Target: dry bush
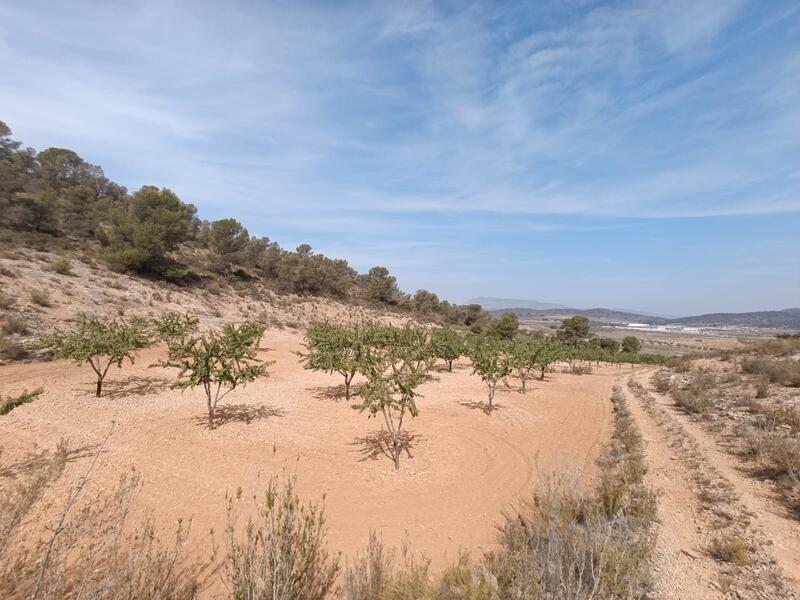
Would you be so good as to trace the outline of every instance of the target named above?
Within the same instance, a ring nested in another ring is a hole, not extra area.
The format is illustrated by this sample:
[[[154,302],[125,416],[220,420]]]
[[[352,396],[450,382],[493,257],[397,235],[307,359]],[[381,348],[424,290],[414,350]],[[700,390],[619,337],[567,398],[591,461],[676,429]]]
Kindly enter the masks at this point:
[[[716,559],[742,566],[750,563],[752,549],[750,545],[741,537],[735,534],[729,534],[713,538],[709,550],[709,554]]]
[[[10,340],[4,335],[0,333],[0,359],[13,360],[22,360],[29,357],[29,352],[23,345],[18,342]]]
[[[663,393],[669,392],[672,388],[674,384],[672,375],[669,370],[661,369],[654,373],[651,379],[651,383],[656,391]]]
[[[582,363],[574,362],[569,365],[568,372],[574,375],[583,375],[592,374],[593,370],[591,365],[587,363]]]
[[[291,476],[279,487],[276,478],[271,479],[263,503],[256,506],[257,522],[249,517],[243,528],[239,528],[239,517],[243,509],[241,491],[226,500],[228,522],[226,530],[227,552],[225,568],[232,598],[236,600],[324,600],[333,591],[339,570],[338,557],[331,557],[325,546],[326,533],[324,508],[314,504],[302,504],[295,491],[295,479]]]
[[[744,372],[765,377],[771,382],[786,386],[800,387],[800,361],[789,359],[774,359],[761,357],[759,358],[754,358],[743,361],[742,368]]]
[[[50,264],[50,269],[56,273],[64,275],[72,275],[72,264],[69,258],[65,256],[60,256]]]
[[[349,564],[345,570],[342,596],[343,600],[368,600],[419,599],[432,597],[432,583],[428,571],[428,561],[417,557],[410,551],[408,545],[404,545],[399,553],[393,549],[387,551],[374,532],[371,532],[367,548],[364,552],[357,555],[353,563]]]
[[[11,335],[16,334],[25,335],[29,330],[26,321],[20,317],[12,316],[8,316],[4,321],[1,328],[0,328],[4,334]]]
[[[642,483],[646,470],[642,439],[619,388],[615,388],[612,398],[615,410],[614,443],[601,464],[602,478],[595,495],[581,494],[573,480],[551,480],[518,515],[508,517],[501,531],[502,549],[490,557],[489,563],[497,576],[502,598],[563,600],[598,598],[641,598],[650,586],[651,557],[655,540],[653,528],[657,507],[655,494]]]
[[[0,309],[4,310],[8,310],[12,308],[15,304],[16,300],[12,297],[3,293],[0,293]]]
[[[35,289],[30,291],[30,298],[33,303],[39,306],[46,307],[52,306],[52,304],[48,290],[40,289]]]
[[[47,522],[41,534],[28,530],[43,521],[38,515],[45,509],[43,497],[49,486],[62,475],[66,463],[79,453],[62,442],[53,453],[43,452],[0,469],[0,587],[9,599],[49,600],[79,598],[94,600],[111,600],[122,598],[158,600],[195,598],[200,587],[201,565],[185,566],[182,554],[187,528],[179,524],[174,547],[163,546],[157,539],[152,522],[146,520],[138,526],[127,525],[132,502],[139,488],[136,472],[123,475],[115,492],[87,499],[84,493],[102,445],[81,477],[68,490],[60,514],[54,522]]]
[[[710,395],[703,391],[698,391],[691,389],[673,389],[670,394],[676,405],[684,409],[688,412],[698,414],[705,414],[714,406],[714,402]]]
[[[767,397],[769,393],[769,379],[765,377],[758,380],[755,384],[755,398],[762,399]]]

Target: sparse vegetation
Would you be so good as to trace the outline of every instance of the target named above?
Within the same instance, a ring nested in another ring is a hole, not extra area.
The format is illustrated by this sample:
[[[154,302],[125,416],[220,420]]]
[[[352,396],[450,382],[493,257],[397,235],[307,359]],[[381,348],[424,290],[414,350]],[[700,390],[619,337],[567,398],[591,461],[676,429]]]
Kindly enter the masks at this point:
[[[486,406],[486,412],[491,413],[494,407],[493,400],[498,382],[510,375],[513,367],[509,351],[510,347],[508,342],[491,336],[483,335],[476,335],[469,339],[467,345],[467,355],[472,363],[473,373],[479,375],[486,385],[488,393],[488,402]]]
[[[333,594],[339,569],[338,557],[330,556],[325,546],[326,529],[324,507],[312,503],[303,504],[295,491],[295,479],[290,477],[280,486],[274,476],[270,481],[265,496],[256,506],[257,519],[249,518],[242,528],[239,523],[243,500],[241,490],[233,497],[227,499],[226,558],[225,571],[229,583],[230,597],[234,600],[324,600]]]
[[[6,398],[0,397],[0,416],[6,415],[16,408],[33,401],[44,392],[42,388],[38,388],[29,392],[26,390],[17,396],[10,396]]]
[[[72,265],[71,261],[68,257],[62,256],[57,258],[52,262],[50,266],[51,270],[58,274],[67,275],[72,275]]]

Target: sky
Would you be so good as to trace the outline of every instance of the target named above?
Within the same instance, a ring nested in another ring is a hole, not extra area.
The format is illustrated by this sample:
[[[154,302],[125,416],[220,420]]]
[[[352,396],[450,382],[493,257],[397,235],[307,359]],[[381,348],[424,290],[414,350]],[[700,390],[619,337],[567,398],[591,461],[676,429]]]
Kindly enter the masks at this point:
[[[672,315],[800,307],[800,2],[751,0],[466,2],[192,1],[0,2],[0,117],[27,146],[71,148],[132,191],[145,184],[171,188],[208,220],[234,216],[255,235],[270,237],[289,249],[308,242],[315,251],[346,259],[361,272],[376,264],[388,266],[406,292],[425,287],[454,302],[477,296],[528,298],[574,306],[628,308]]]

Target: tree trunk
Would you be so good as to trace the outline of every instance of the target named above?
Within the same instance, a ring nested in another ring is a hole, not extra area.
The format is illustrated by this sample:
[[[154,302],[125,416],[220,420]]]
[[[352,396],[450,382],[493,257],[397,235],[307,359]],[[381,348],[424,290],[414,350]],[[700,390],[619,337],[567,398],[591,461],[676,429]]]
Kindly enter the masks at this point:
[[[103,381],[102,377],[98,376],[97,382],[96,385],[96,397],[100,397],[101,396],[102,386]]]
[[[522,390],[521,390],[523,394],[526,394],[526,378],[522,377],[524,378],[521,378],[522,386]]]
[[[541,382],[542,380],[543,382],[545,375],[546,366],[542,366],[544,367],[541,367],[540,378]]]
[[[394,462],[395,470],[400,470],[400,448],[398,436],[393,436],[393,448]]]
[[[208,411],[208,426],[209,430],[214,430],[214,407],[212,403],[210,396],[207,401]]]
[[[493,385],[489,386],[489,393],[488,398],[487,413],[491,413],[493,409],[493,395],[494,397],[496,382],[495,385]]]
[[[449,360],[448,363],[448,372],[452,372],[453,360]]]

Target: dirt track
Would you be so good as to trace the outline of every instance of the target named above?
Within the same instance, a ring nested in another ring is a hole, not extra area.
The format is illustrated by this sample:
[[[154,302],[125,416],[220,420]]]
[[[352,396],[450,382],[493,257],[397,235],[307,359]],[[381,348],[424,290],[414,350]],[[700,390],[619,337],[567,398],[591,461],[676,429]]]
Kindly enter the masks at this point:
[[[650,482],[660,493],[659,512],[661,519],[655,556],[656,578],[655,597],[666,600],[689,598],[703,600],[722,598],[762,598],[779,599],[800,597],[800,522],[788,515],[771,493],[769,487],[744,475],[741,463],[721,450],[711,435],[675,406],[668,396],[656,393],[648,384],[653,370],[644,370],[625,378],[625,384],[630,378],[643,386],[653,403],[649,409],[624,386],[630,408],[639,425],[645,440]],[[709,554],[710,540],[732,529],[743,533],[753,543],[749,565],[739,566],[719,561]],[[724,500],[704,501],[704,490],[725,489]]]
[[[267,379],[230,394],[221,413],[223,423],[215,432],[205,429],[205,405],[199,391],[177,392],[168,388],[171,372],[147,366],[159,356],[154,350],[140,356],[135,366],[111,371],[105,397],[94,398],[91,371],[65,362],[0,367],[0,388],[5,394],[43,385],[44,395],[0,421],[4,461],[17,457],[34,446],[52,447],[64,436],[75,446],[92,447],[103,438],[113,420],[117,423],[94,476],[94,485],[111,487],[120,471],[134,465],[143,474],[144,488],[137,505],[154,513],[160,523],[169,529],[178,517],[193,518],[194,543],[205,553],[211,546],[205,535],[214,528],[218,542],[224,526],[224,494],[241,486],[246,493],[262,493],[270,476],[283,470],[296,471],[302,497],[318,500],[325,492],[331,547],[349,554],[363,547],[372,528],[390,545],[400,544],[406,531],[415,548],[431,558],[435,568],[454,558],[461,547],[476,555],[493,545],[500,514],[543,477],[559,469],[590,476],[611,429],[610,391],[621,371],[601,368],[589,377],[550,373],[544,382],[535,381],[526,395],[500,385],[495,400],[499,407],[490,416],[471,404],[485,400],[485,386],[465,365],[456,365],[453,373],[442,372],[421,388],[420,417],[407,422],[412,441],[409,455],[404,455],[400,474],[371,441],[382,425],[327,395],[340,378],[303,370],[293,352],[302,349],[296,333],[279,332],[266,334],[264,357],[277,361]],[[72,463],[59,486],[66,486],[85,466],[85,458]]]

